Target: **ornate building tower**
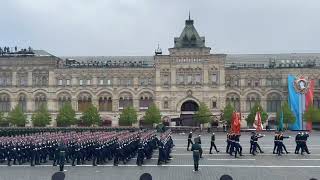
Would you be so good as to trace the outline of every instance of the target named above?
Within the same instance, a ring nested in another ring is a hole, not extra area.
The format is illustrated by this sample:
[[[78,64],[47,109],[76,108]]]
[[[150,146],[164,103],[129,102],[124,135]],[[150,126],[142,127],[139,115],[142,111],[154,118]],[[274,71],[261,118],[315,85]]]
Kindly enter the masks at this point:
[[[221,110],[224,106],[225,102],[224,90],[225,90],[224,66],[226,55],[222,54],[210,54],[211,48],[205,46],[205,37],[201,37],[194,26],[194,22],[189,15],[189,19],[185,21],[185,26],[180,36],[175,38],[174,39],[174,47],[169,49],[169,55],[155,55],[156,79],[156,86],[155,91],[157,104],[163,113],[165,119],[171,119],[171,121],[176,121],[176,125],[194,125],[194,121],[192,117],[194,113],[198,108],[201,102],[205,103],[215,115],[220,114]]]

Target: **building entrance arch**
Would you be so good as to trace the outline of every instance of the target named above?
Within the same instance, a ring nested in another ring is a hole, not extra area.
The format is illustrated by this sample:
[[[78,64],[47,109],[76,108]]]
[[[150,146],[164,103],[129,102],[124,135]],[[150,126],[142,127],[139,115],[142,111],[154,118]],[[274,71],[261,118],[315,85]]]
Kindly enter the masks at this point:
[[[199,110],[199,105],[196,101],[192,100],[188,100],[181,104],[181,110],[180,119],[176,122],[178,126],[197,126],[197,123],[193,117],[194,117],[195,112]]]

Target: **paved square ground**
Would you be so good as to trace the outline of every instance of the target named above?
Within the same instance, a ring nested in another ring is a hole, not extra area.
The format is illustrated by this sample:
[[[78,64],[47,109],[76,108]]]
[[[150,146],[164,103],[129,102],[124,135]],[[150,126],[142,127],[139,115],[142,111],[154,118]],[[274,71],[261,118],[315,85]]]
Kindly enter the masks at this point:
[[[153,180],[218,180],[221,175],[226,174],[230,174],[236,180],[307,180],[313,177],[320,179],[320,133],[314,131],[309,139],[308,146],[312,154],[303,156],[294,154],[295,143],[294,138],[295,134],[289,133],[292,137],[284,141],[287,148],[291,153],[279,157],[272,154],[273,146],[273,133],[267,133],[265,137],[258,141],[265,153],[254,156],[248,155],[250,145],[249,141],[250,137],[248,133],[242,133],[241,142],[245,156],[238,159],[225,154],[225,150],[226,144],[225,139],[226,135],[223,133],[216,133],[216,144],[221,152],[219,153],[209,154],[210,138],[209,134],[202,134],[202,146],[204,150],[204,157],[200,162],[200,172],[193,172],[192,152],[186,150],[187,135],[173,134],[175,146],[172,153],[173,159],[170,163],[162,166],[156,166],[158,153],[156,152],[151,160],[146,161],[144,167],[136,167],[135,160],[131,160],[128,164],[117,167],[113,167],[111,162],[102,166],[93,167],[89,165],[73,167],[69,165],[66,166],[66,180],[138,180],[140,175],[145,172],[150,172],[153,176]],[[49,164],[33,167],[28,165],[7,167],[3,163],[0,167],[0,180],[48,180],[52,174],[58,170],[58,167],[53,167]]]

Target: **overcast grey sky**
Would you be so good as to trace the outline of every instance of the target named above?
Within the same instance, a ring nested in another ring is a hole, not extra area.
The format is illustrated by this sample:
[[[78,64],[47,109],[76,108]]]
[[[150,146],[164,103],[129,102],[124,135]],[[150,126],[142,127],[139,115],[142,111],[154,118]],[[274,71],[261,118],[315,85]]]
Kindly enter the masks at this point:
[[[43,49],[57,56],[76,55],[152,55],[158,43],[167,54],[167,49],[173,46],[173,38],[180,35],[190,9],[191,16],[200,35],[206,37],[206,45],[212,48],[212,52],[223,53],[279,53],[302,52],[320,52],[320,0],[315,0],[1,0],[0,9],[0,46],[30,46],[36,49]]]

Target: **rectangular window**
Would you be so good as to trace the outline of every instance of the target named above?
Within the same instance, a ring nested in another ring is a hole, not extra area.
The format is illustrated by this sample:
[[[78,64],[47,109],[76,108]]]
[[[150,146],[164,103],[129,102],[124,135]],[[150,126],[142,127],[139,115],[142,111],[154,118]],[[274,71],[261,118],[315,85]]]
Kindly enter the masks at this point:
[[[111,85],[111,80],[109,78],[107,81],[107,85]]]
[[[58,80],[58,85],[61,86],[63,85],[63,80],[61,79]]]
[[[217,103],[218,102],[214,101],[212,103],[212,108],[217,108]]]
[[[132,85],[132,81],[133,80],[129,79],[127,80],[127,84],[125,85],[130,86]]]
[[[195,77],[196,84],[201,84],[201,75],[200,74],[196,74]]]
[[[184,77],[181,73],[179,76],[178,74],[178,84],[184,84]]]
[[[211,77],[212,84],[217,84],[217,74],[212,74]]]
[[[259,81],[257,79],[254,84],[256,88],[257,87],[259,86]]]
[[[91,80],[87,80],[87,85],[90,85],[91,84]]]
[[[192,75],[188,75],[187,78],[187,84],[192,84]]]
[[[247,81],[247,86],[250,87],[251,87],[252,83],[252,81],[250,80]]]
[[[169,76],[168,75],[164,75],[163,78],[163,84],[165,85],[169,85]]]
[[[68,78],[66,81],[66,85],[69,86],[70,84],[70,80]]]
[[[102,79],[99,80],[99,85],[103,85],[104,84],[104,80]]]
[[[83,80],[81,80],[83,79],[79,80],[79,85],[82,86],[83,84]]]

